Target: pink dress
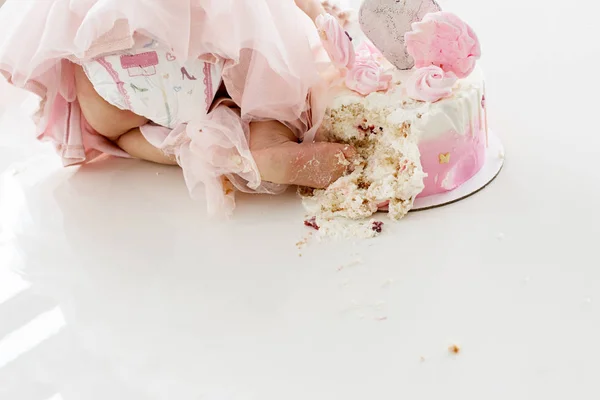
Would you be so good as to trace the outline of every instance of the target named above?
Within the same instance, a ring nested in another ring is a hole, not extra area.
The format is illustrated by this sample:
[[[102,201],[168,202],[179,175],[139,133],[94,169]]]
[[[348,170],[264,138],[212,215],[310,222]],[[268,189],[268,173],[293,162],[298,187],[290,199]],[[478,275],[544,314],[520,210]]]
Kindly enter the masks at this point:
[[[292,129],[298,137],[313,137],[315,121],[321,113],[310,105],[310,90],[322,84],[311,36],[316,34],[315,28],[292,0],[44,0],[33,1],[9,0],[0,9],[0,71],[13,85],[27,89],[42,97],[41,108],[37,116],[38,138],[53,142],[65,165],[87,162],[102,154],[129,156],[111,142],[94,132],[82,115],[74,89],[73,63],[82,64],[132,48],[139,37],[150,38],[171,49],[173,56],[183,60],[198,60],[219,65],[223,81],[234,104],[233,108],[219,100],[208,112],[204,104],[199,104],[196,117],[175,126],[148,125],[142,128],[142,133],[153,144],[167,153],[175,155],[184,172],[186,183],[193,197],[206,196],[209,213],[230,213],[235,205],[230,183],[239,190],[247,192],[278,193],[284,190],[282,186],[262,182],[249,148],[249,121],[271,119],[280,121]]]

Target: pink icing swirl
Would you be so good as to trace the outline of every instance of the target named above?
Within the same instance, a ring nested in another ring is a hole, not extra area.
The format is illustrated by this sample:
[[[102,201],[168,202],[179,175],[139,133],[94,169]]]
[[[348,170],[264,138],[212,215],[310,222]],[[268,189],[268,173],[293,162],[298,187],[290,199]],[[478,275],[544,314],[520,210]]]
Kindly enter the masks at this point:
[[[324,47],[334,65],[338,68],[345,69],[350,69],[354,65],[355,59],[355,53],[351,38],[346,32],[335,17],[329,14],[320,14],[315,21]]]
[[[409,96],[416,100],[431,102],[435,102],[452,94],[452,89],[457,80],[456,74],[449,72],[445,72],[439,67],[432,65],[415,70],[406,83],[406,89]]]
[[[350,70],[346,77],[346,86],[350,89],[359,93],[365,96],[377,91],[384,91],[389,89],[392,78],[392,76],[384,72],[378,59],[382,58],[381,53],[373,46],[363,45],[365,46],[359,46],[354,65]]]
[[[477,61],[481,56],[481,50],[477,36],[471,27],[454,14],[444,11],[426,14],[423,20],[412,24],[412,31],[405,34],[405,39],[407,52],[414,58],[416,68],[425,67],[431,65],[435,65],[447,72],[452,72],[459,78],[466,78],[473,70]]]

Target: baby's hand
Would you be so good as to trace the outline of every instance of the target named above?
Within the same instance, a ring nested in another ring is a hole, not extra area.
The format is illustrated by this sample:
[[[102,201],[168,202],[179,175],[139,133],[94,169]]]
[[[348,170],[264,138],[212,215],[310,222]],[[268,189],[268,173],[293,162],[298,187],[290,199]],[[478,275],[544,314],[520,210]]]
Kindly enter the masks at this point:
[[[355,149],[350,146],[341,144],[321,142],[311,143],[297,143],[297,139],[291,131],[281,123],[274,121],[256,122],[250,124],[250,148],[263,180],[274,183],[283,184],[291,184],[316,188],[325,188],[346,173],[353,164],[356,154]]]
[[[350,14],[347,10],[342,10],[335,1],[323,0],[321,3],[324,11],[332,15],[337,18],[341,26],[344,27],[348,24],[350,18]]]
[[[326,12],[321,3],[320,0],[295,0],[296,5],[315,22],[317,17]]]
[[[341,9],[334,1],[324,0],[295,0],[297,6],[309,16],[312,20],[316,22],[316,18],[323,13],[328,13],[336,17],[341,26],[344,27],[348,24],[350,17],[350,13]]]

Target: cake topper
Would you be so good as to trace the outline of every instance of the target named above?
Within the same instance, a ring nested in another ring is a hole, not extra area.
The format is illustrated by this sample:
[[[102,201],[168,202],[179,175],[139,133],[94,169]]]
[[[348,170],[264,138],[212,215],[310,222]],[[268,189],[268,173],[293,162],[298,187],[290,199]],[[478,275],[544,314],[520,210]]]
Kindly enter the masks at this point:
[[[441,11],[440,7],[435,0],[365,0],[360,8],[359,19],[361,27],[364,33],[383,54],[385,58],[398,68],[403,70],[412,68],[415,60],[407,53],[405,45],[405,33],[411,30],[412,23],[421,21],[426,14]]]

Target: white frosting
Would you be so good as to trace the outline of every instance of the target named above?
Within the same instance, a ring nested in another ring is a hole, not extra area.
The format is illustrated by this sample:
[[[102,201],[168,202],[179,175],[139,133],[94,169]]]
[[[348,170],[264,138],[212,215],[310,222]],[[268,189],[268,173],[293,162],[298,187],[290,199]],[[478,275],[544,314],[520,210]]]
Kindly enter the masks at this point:
[[[393,75],[392,86],[389,91],[373,93],[365,97],[343,86],[333,89],[330,93],[329,107],[333,109],[346,105],[361,103],[368,109],[373,110],[387,108],[396,110],[388,117],[390,124],[399,124],[404,121],[410,121],[412,126],[412,132],[418,136],[420,140],[434,139],[451,130],[459,134],[465,134],[471,131],[471,123],[480,118],[481,100],[484,89],[484,81],[481,69],[477,66],[475,70],[468,78],[459,80],[451,96],[434,103],[424,102],[414,100],[409,97],[403,84],[410,76],[413,71],[388,70]]]

